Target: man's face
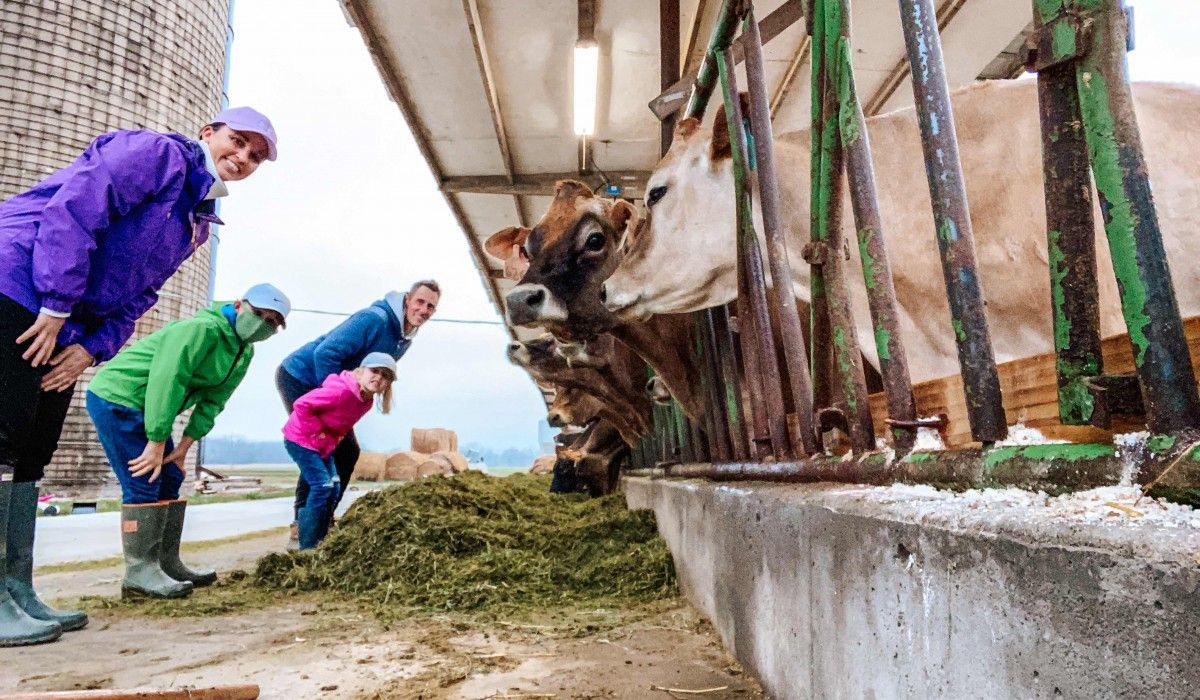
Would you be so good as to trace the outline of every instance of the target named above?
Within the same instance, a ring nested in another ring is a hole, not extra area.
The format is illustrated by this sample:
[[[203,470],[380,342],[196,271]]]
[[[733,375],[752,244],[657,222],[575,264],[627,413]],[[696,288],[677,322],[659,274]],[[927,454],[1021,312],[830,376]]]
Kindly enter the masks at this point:
[[[219,129],[214,130],[212,126],[204,126],[199,135],[208,145],[221,181],[242,181],[253,173],[262,162],[267,159],[269,148],[267,140],[260,134],[248,131],[236,131],[223,124]]]
[[[407,295],[405,303],[405,319],[409,326],[416,328],[421,326],[434,314],[440,295],[427,287],[422,286]]]
[[[255,307],[245,300],[241,300],[234,303],[235,310],[239,315],[245,313],[252,313],[266,321],[277,330],[285,326],[285,319],[282,314],[275,310]]]

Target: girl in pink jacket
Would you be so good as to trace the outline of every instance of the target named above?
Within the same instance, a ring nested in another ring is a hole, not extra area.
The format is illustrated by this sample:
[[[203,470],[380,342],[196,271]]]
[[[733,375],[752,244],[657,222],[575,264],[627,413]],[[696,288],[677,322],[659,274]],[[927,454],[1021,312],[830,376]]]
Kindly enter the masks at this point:
[[[299,467],[301,477],[309,486],[308,498],[298,515],[300,550],[310,549],[317,546],[327,533],[341,484],[331,455],[337,445],[361,418],[378,402],[382,414],[390,411],[391,389],[396,373],[395,360],[386,353],[374,352],[367,355],[357,369],[329,375],[320,386],[297,399],[283,430],[286,450]]]

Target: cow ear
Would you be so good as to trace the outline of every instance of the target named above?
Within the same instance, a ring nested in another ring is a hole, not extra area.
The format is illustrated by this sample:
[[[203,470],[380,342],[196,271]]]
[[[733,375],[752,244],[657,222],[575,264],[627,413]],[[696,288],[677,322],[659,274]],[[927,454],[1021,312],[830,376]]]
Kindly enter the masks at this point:
[[[676,125],[674,131],[675,137],[680,139],[689,137],[700,128],[701,124],[699,119],[692,117],[681,119]]]
[[[593,197],[594,193],[591,187],[584,183],[576,180],[563,180],[556,183],[555,194],[555,199],[574,199],[580,197]]]
[[[609,219],[614,229],[618,234],[624,232],[628,226],[637,226],[638,214],[634,205],[627,201],[623,200],[616,200],[613,205],[609,213]]]
[[[512,245],[523,246],[527,240],[530,230],[526,228],[517,226],[510,226],[491,235],[484,243],[485,252],[500,261],[505,261],[512,255]]]
[[[714,163],[722,159],[731,157],[731,151],[725,105],[723,101],[717,111],[716,119],[713,124],[711,158]],[[750,100],[747,93],[743,92],[739,94],[739,106],[744,119],[750,115]]]

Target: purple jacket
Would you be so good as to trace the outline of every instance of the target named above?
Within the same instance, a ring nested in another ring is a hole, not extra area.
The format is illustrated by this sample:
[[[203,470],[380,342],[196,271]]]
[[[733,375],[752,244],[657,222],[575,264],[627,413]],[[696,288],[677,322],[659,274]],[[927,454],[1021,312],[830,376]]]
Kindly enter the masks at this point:
[[[42,308],[71,313],[57,339],[60,345],[79,343],[100,361],[113,357],[133,332],[135,322],[156,303],[157,291],[208,236],[210,222],[221,223],[211,214],[196,211],[215,179],[206,169],[204,150],[181,135],[142,131],[117,131],[98,136],[74,162],[21,194],[0,203],[0,293],[36,313]]]

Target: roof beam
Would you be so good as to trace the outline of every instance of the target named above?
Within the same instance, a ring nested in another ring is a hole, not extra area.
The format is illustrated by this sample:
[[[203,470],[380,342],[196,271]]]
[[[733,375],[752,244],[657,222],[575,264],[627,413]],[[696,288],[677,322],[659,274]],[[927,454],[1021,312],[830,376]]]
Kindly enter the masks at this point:
[[[368,21],[362,0],[341,0],[352,25],[357,27],[391,97],[400,110],[419,150],[435,179],[440,180],[442,171],[440,163],[432,149],[429,137],[419,118],[398,71],[390,61],[379,38]],[[504,316],[504,308],[496,281],[481,272],[488,269],[487,259],[479,240],[456,196],[444,192],[444,197],[451,212],[466,237],[478,270],[497,312]],[[515,337],[513,329],[506,322],[505,327],[511,337]]]
[[[696,13],[690,26],[687,39],[684,43],[685,48],[682,57],[682,75],[689,75],[699,67],[694,64],[693,56],[696,50],[696,44],[703,28],[704,16],[707,8],[708,0],[697,0]]]
[[[900,59],[889,73],[880,87],[863,105],[864,115],[868,117],[879,113],[905,79],[909,77],[911,71],[906,54]],[[936,12],[936,17],[939,33],[945,29],[968,0],[944,0]]]
[[[650,102],[649,107],[660,121],[675,113],[686,104],[699,69],[695,67]],[[785,0],[785,2],[759,22],[759,32],[764,45],[773,39],[804,16],[806,0]],[[744,60],[744,49],[740,37],[735,39],[731,47],[735,65]]]
[[[769,109],[772,119],[777,115],[790,90],[799,69],[808,60],[811,47],[811,36],[806,34],[802,39],[769,104]]]
[[[562,180],[581,180],[596,189],[607,182],[621,185],[623,189],[622,198],[641,199],[650,171],[609,171],[606,178],[601,178],[597,172],[582,176],[575,172],[529,174],[515,174],[511,183],[505,175],[479,175],[449,176],[439,178],[441,192],[449,194],[462,193],[531,196],[553,196],[556,183]]]
[[[473,44],[478,65],[483,83],[491,117],[506,175],[511,182],[513,174],[513,165],[509,142],[498,98],[488,50],[477,0],[463,0],[464,9]],[[519,196],[514,194],[513,198],[518,218],[522,226],[528,226],[527,216]]]

